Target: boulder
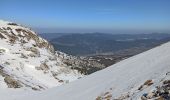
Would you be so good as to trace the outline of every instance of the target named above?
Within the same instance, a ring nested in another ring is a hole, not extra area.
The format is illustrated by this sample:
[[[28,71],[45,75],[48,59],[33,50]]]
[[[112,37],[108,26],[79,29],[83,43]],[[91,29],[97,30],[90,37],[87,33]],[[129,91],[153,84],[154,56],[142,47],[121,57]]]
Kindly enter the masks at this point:
[[[5,83],[7,84],[9,88],[21,88],[22,86],[18,81],[14,79],[10,76],[6,76],[4,79]]]

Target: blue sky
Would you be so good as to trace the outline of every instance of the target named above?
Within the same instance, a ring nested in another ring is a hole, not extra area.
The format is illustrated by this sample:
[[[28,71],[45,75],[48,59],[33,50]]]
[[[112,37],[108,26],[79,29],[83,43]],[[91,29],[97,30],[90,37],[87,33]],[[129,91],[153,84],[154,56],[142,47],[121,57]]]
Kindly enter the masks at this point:
[[[39,32],[96,32],[119,33],[129,33],[164,32],[170,32],[170,0],[0,0],[0,19],[8,20],[23,24],[33,28]]]

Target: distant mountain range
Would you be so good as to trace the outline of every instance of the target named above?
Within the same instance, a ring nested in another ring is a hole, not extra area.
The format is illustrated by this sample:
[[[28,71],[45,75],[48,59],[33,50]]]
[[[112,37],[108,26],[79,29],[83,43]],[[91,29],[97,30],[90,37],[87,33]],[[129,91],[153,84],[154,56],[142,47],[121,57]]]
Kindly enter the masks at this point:
[[[110,34],[98,33],[80,34],[56,33],[49,34],[47,33],[45,34],[40,34],[40,35],[48,40],[54,45],[55,49],[66,53],[69,54],[77,56],[101,55],[102,54],[106,55],[109,54],[113,54],[117,52],[119,52],[123,50],[135,48],[140,48],[145,49],[143,48],[149,49],[166,42],[170,40],[170,34],[162,33],[143,34]]]

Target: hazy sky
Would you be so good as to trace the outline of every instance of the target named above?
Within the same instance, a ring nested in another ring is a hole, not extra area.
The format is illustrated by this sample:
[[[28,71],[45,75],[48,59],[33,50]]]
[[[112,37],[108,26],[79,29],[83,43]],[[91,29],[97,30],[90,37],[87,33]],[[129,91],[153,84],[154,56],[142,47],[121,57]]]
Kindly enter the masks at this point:
[[[0,19],[8,20],[23,24],[33,28],[40,32],[101,32],[122,33],[134,33],[157,32],[170,32],[170,0],[0,0]]]

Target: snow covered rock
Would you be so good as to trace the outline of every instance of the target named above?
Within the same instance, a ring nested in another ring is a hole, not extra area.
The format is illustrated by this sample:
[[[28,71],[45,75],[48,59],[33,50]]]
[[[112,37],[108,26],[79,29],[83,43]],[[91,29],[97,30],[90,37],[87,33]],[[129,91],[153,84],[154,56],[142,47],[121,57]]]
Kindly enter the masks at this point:
[[[1,81],[5,82],[8,88],[21,88],[25,89],[42,90],[67,83],[77,79],[84,76],[77,71],[72,69],[62,62],[62,59],[58,58],[55,54],[55,51],[52,45],[47,41],[36,34],[35,32],[28,28],[18,24],[10,22],[0,20],[0,66],[4,68],[1,71],[3,75],[0,74],[2,77],[0,80]],[[0,83],[0,88],[3,88],[1,84]],[[55,72],[55,76],[54,78],[54,74]]]

